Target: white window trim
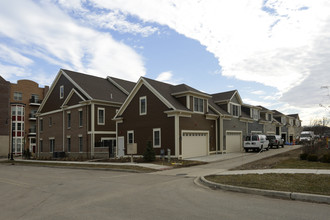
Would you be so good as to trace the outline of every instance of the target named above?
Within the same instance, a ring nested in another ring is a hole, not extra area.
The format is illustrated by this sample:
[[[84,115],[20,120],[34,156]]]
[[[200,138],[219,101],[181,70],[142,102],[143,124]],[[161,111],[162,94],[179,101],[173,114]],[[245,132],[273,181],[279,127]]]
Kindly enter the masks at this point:
[[[98,107],[97,110],[97,124],[100,125],[105,125],[105,108],[101,107]],[[98,114],[100,113],[99,110],[103,110],[103,123],[100,123],[99,118],[100,115]]]
[[[147,113],[147,97],[145,96],[141,97],[139,99],[139,114],[142,115],[146,115]],[[143,100],[145,100],[145,112],[141,112],[141,100],[145,99]]]
[[[161,148],[161,128],[157,128],[153,129],[153,147],[156,148]],[[155,145],[155,132],[158,131],[159,133],[159,145]]]
[[[193,100],[193,111],[196,113],[204,113],[204,105],[205,107],[204,99],[203,98],[195,97],[194,95]],[[199,109],[195,110],[195,99],[200,100],[202,100],[203,105],[202,108],[203,106],[202,111],[197,110]]]
[[[64,97],[64,86],[62,86],[64,85],[60,86],[60,99],[63,99]],[[63,90],[63,94],[62,92]]]
[[[131,144],[134,143],[134,130],[131,130],[127,131],[127,144]],[[132,134],[132,143],[129,143],[129,134]]]

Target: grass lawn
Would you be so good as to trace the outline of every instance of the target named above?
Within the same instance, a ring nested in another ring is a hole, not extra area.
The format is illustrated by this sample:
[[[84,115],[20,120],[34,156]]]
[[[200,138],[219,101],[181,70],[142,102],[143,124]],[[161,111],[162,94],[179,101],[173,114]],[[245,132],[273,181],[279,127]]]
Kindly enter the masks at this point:
[[[205,177],[207,180],[218,183],[223,184],[262,189],[283,191],[292,192],[308,193],[326,195],[330,195],[330,175],[302,174],[248,174],[244,175],[214,175]],[[270,157],[257,161],[239,166],[232,170],[270,169],[277,168],[286,169],[284,168],[293,169],[330,169],[330,163],[312,162],[304,160],[300,160],[299,156],[303,150],[297,149]]]
[[[253,188],[282,191],[308,193],[326,195],[330,195],[330,175],[304,174],[248,174],[244,175],[213,175],[205,177],[207,180],[218,183],[222,184],[239,186]]]

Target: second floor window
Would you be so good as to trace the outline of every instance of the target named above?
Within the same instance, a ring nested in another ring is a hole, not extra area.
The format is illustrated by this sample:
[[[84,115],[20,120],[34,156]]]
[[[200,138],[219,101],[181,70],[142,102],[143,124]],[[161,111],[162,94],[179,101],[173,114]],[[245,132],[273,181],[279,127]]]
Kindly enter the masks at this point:
[[[258,120],[259,118],[259,111],[256,109],[252,109],[252,115],[253,119]]]
[[[81,109],[79,112],[79,127],[82,127],[83,125],[83,113]]]
[[[105,109],[103,108],[98,108],[98,125],[104,125],[105,123]]]
[[[71,113],[67,113],[67,127],[70,128],[71,128]]]
[[[22,101],[22,93],[20,92],[14,92],[14,100],[18,101]]]
[[[43,119],[40,119],[39,124],[39,129],[41,133],[43,130]]]
[[[203,114],[204,110],[204,101],[203,99],[194,97],[194,111],[197,112],[202,112]]]

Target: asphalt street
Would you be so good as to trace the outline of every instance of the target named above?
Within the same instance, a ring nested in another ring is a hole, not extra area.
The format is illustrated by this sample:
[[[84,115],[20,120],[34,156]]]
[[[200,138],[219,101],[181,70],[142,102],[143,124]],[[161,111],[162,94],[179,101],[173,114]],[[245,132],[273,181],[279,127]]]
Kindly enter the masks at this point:
[[[41,167],[0,164],[0,219],[264,219],[327,219],[330,215],[330,205],[277,199],[260,196],[210,189],[198,186],[193,182],[194,178],[183,175],[162,175],[93,170]]]

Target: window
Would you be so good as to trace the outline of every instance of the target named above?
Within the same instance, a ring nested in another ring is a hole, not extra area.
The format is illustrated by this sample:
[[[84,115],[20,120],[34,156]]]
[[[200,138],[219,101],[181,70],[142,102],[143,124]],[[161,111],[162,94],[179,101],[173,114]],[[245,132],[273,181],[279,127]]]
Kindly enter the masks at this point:
[[[12,116],[16,116],[16,106],[12,106],[11,108],[12,112]]]
[[[22,140],[23,139],[19,138],[15,140],[17,140],[17,152],[21,152],[22,146]]]
[[[24,115],[24,111],[23,107],[19,106],[17,108],[17,116],[21,116]]]
[[[203,99],[194,97],[194,111],[197,112],[202,112],[203,114],[204,110],[204,101]]]
[[[70,128],[71,128],[71,113],[69,113],[71,112],[67,113],[67,127]]]
[[[82,127],[83,125],[83,114],[82,110],[79,110],[79,127]]]
[[[12,124],[12,131],[16,131],[16,123],[14,121]]]
[[[22,101],[22,93],[20,92],[14,92],[14,100],[18,101]]]
[[[55,143],[55,139],[49,139],[49,141],[50,153],[54,152]]]
[[[232,103],[232,115],[234,116],[238,116],[236,117],[240,116],[240,106],[236,105],[233,105]]]
[[[71,152],[71,137],[67,137],[67,152]]]
[[[256,109],[252,109],[252,116],[254,120],[258,120],[259,118],[259,111]]]
[[[39,101],[39,95],[35,94],[32,94],[31,96],[31,100],[29,100],[33,103],[38,103]]]
[[[62,86],[64,85],[60,86],[60,99],[63,99],[64,97],[64,86]]]
[[[41,139],[40,138],[39,145],[40,152],[43,152],[43,140]]]
[[[155,129],[153,129],[153,147],[156,148],[160,148],[161,144],[161,129],[159,128]]]
[[[39,124],[39,128],[41,133],[43,130],[43,119],[40,119]]]
[[[52,124],[52,117],[49,117],[49,125],[51,128]]]
[[[272,114],[267,114],[267,119],[268,121],[272,121]]]
[[[105,123],[105,109],[103,108],[98,108],[98,125],[104,125]]]
[[[17,123],[17,130],[20,131],[22,130],[22,123]]]
[[[127,134],[128,144],[133,144],[134,142],[134,131],[128,131]]]
[[[146,115],[147,113],[147,99],[144,95],[144,97],[140,97],[140,105],[139,107],[140,111],[140,115]]]
[[[83,137],[81,136],[79,136],[79,152],[83,152]]]
[[[281,122],[282,124],[286,124],[286,118],[285,117],[281,117]]]

